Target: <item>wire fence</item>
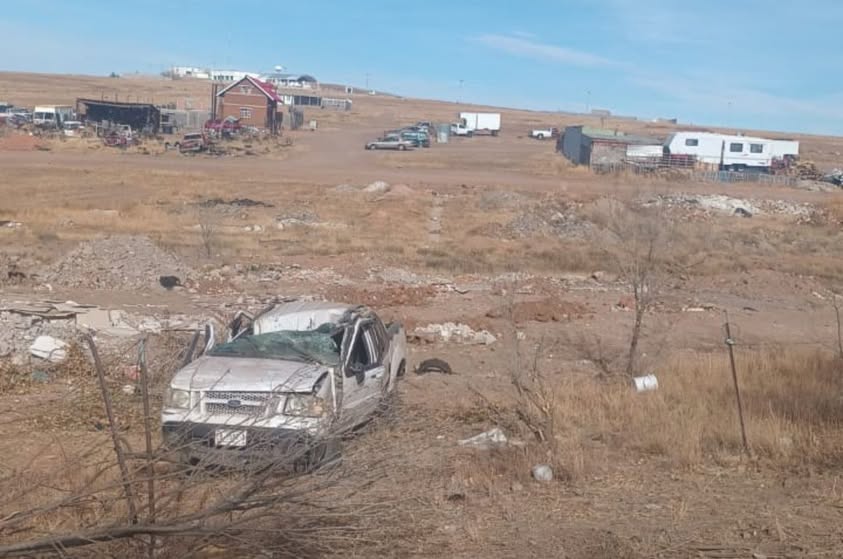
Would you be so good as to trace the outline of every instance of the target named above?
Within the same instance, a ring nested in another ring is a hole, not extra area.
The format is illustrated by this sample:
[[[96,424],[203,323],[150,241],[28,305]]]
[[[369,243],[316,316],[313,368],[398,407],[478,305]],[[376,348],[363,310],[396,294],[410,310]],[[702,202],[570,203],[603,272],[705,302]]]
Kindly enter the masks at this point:
[[[749,182],[782,186],[796,186],[798,178],[790,175],[782,174],[773,174],[762,171],[738,171],[703,169],[698,166],[694,160],[682,158],[654,158],[652,159],[626,159],[622,161],[607,163],[592,164],[592,170],[599,174],[628,174],[654,176],[664,176],[706,182],[739,183]]]

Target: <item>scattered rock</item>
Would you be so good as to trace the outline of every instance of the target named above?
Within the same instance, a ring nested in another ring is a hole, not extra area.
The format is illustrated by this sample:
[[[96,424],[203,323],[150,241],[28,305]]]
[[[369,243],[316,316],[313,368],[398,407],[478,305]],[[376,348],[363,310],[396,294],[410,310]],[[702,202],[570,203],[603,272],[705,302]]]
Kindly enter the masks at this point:
[[[459,446],[471,447],[486,450],[501,447],[506,445],[508,441],[507,437],[500,428],[495,427],[487,431],[466,439],[458,441]]]
[[[221,198],[212,198],[201,202],[197,205],[204,208],[208,208],[220,206],[247,207],[260,207],[271,208],[275,206],[272,204],[247,198],[237,198],[229,200],[225,200]]]
[[[50,380],[50,375],[46,371],[40,370],[35,370],[31,373],[30,378],[33,382],[42,383],[48,383]]]
[[[371,193],[387,193],[390,189],[390,185],[383,181],[375,181],[364,188],[362,192]]]
[[[524,488],[524,487],[520,482],[516,481],[513,481],[510,486],[510,490],[514,493],[521,492]]]
[[[544,464],[540,464],[534,466],[531,471],[532,476],[536,481],[543,482],[549,482],[553,480],[553,471],[551,466]]]
[[[47,360],[54,363],[62,362],[67,356],[67,344],[61,340],[50,336],[43,335],[37,337],[29,349],[30,354],[38,358]]]

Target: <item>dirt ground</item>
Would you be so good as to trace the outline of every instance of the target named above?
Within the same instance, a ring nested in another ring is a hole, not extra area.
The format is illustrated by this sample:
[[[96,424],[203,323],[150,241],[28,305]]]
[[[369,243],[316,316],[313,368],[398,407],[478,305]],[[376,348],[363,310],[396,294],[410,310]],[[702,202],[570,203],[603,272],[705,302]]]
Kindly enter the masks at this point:
[[[443,557],[830,557],[843,555],[841,534],[843,419],[839,378],[816,380],[834,360],[839,332],[833,292],[843,287],[843,193],[751,184],[694,183],[653,177],[600,175],[567,164],[549,143],[526,138],[531,126],[581,123],[582,117],[505,109],[501,136],[468,138],[405,153],[365,152],[364,143],[386,129],[421,120],[453,120],[458,105],[381,96],[355,96],[351,113],[313,111],[304,116],[319,120],[318,131],[284,132],[291,142],[283,156],[182,156],[174,152],[121,152],[76,140],[40,142],[8,135],[0,139],[0,303],[71,300],[163,321],[177,316],[223,320],[241,306],[259,307],[275,297],[306,296],[366,303],[409,328],[451,322],[490,332],[497,340],[487,345],[426,340],[411,344],[411,366],[430,356],[448,360],[455,374],[410,375],[400,385],[399,424],[360,437],[351,444],[384,452],[390,473],[363,490],[367,497],[411,501],[402,520],[419,519],[411,538],[359,545],[348,556]],[[107,444],[97,413],[45,421],[43,410],[75,406],[74,381],[53,381],[0,391],[0,483],[24,472],[47,472],[83,443]],[[652,208],[665,228],[666,274],[643,330],[638,371],[658,376],[659,391],[637,394],[622,373],[636,306],[626,274],[632,237],[613,234],[615,203],[628,208]],[[94,95],[111,84],[119,96],[199,104],[207,83],[139,78],[90,78],[0,74],[0,97],[18,104],[71,101],[59,95]],[[557,442],[543,440],[508,412],[519,407],[512,374],[533,362],[558,398]],[[749,435],[754,455],[748,460],[741,449],[723,328],[727,312],[741,374],[746,376]],[[830,168],[843,163],[841,138],[802,136],[804,156]],[[462,447],[456,442],[495,426],[528,444],[487,451]],[[655,135],[669,132],[662,124],[614,120],[605,125]],[[529,468],[543,461],[554,466],[554,482],[532,480]],[[155,280],[174,268],[185,287],[166,291]],[[750,219],[721,208],[724,197],[756,210]],[[19,503],[0,504],[0,520],[14,512]],[[120,252],[125,238],[138,239],[131,255]],[[703,405],[715,393],[723,407]],[[119,363],[123,341],[110,347]],[[797,404],[775,403],[789,393]]]

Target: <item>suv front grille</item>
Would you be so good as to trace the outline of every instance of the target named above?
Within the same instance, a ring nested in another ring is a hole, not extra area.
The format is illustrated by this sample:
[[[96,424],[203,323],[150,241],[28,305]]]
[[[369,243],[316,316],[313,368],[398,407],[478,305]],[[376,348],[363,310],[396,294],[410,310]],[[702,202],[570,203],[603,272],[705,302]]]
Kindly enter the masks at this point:
[[[203,394],[203,405],[206,413],[223,415],[255,417],[263,416],[267,410],[267,406],[271,393],[263,392],[208,391]]]

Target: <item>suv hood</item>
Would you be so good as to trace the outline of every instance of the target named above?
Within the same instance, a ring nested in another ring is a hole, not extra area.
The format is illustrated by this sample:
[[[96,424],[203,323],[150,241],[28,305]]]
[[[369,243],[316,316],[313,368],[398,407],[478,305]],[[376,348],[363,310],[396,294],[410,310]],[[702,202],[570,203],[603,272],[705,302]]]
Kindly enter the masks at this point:
[[[319,379],[330,369],[323,365],[281,360],[233,357],[204,356],[197,359],[177,372],[171,383],[173,388],[200,391],[209,390],[232,391],[279,392],[311,392]]]

